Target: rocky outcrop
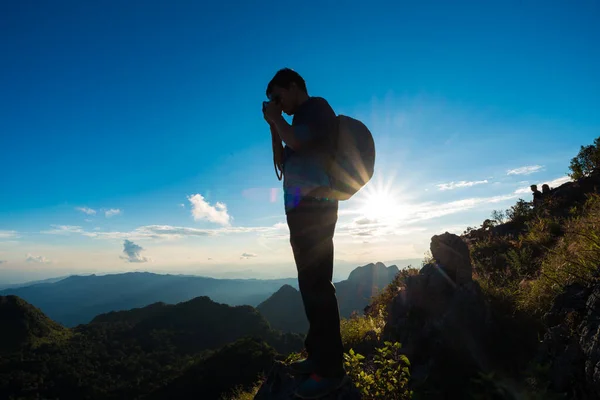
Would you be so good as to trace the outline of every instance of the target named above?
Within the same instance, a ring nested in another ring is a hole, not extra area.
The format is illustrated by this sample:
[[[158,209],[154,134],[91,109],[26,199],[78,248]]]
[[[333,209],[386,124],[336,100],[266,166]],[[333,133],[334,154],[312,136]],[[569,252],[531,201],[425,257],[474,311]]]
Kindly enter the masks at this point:
[[[255,396],[254,400],[288,400],[299,399],[293,395],[295,391],[304,378],[292,375],[285,364],[281,362],[276,362],[267,377],[265,381]],[[361,395],[349,379],[348,383],[330,395],[325,397],[321,397],[322,400],[361,400]]]
[[[458,285],[464,284],[472,281],[472,268],[468,246],[459,236],[447,232],[440,235],[436,235],[431,238],[430,250],[435,260]]]
[[[434,236],[431,241],[431,252],[438,263],[425,265],[418,274],[406,278],[405,283],[392,303],[384,333],[385,337],[402,343],[404,351],[410,360],[413,384],[424,384],[427,380],[427,386],[434,386],[447,395],[461,396],[467,381],[479,371],[486,371],[488,362],[485,350],[485,341],[491,326],[490,313],[478,283],[472,280],[472,269],[467,245],[457,236],[446,232],[441,235]],[[452,379],[448,379],[449,375],[448,371],[452,371]]]
[[[600,399],[600,284],[589,287],[578,284],[572,284],[560,295],[556,297],[552,308],[544,317],[544,321],[548,327],[543,339],[537,360],[538,364],[549,365],[550,389],[567,394],[568,398]]]

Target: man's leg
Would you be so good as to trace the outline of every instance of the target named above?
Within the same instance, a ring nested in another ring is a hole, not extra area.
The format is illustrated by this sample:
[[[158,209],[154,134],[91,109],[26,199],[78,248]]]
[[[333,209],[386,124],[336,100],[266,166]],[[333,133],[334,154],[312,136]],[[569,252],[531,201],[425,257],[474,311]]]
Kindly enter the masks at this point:
[[[344,374],[343,365],[343,348],[340,333],[340,323],[339,310],[334,286],[332,282],[334,253],[333,244],[334,231],[337,220],[337,204],[324,201],[304,201],[299,204],[298,208],[288,213],[287,219],[290,230],[290,239],[298,271],[298,281],[309,325],[309,329],[305,342],[306,347],[310,357],[315,360],[318,374],[324,376],[340,376]]]

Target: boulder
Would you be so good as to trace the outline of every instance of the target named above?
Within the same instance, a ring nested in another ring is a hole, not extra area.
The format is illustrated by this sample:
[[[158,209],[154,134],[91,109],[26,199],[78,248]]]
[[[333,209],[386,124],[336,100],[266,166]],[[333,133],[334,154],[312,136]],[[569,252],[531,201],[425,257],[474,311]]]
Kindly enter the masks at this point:
[[[564,291],[555,299],[551,309],[544,317],[544,321],[548,327],[544,335],[537,358],[536,362],[543,365],[549,365],[550,386],[552,390],[565,393],[572,398],[584,398],[594,400],[600,399],[600,283],[588,287],[580,284],[573,284],[566,287]]]
[[[457,236],[449,233],[445,233],[431,238],[431,251],[437,263],[424,265],[417,275],[406,277],[404,284],[392,302],[384,330],[384,337],[389,340],[402,342],[403,350],[411,362],[412,383],[415,387],[427,381],[427,387],[435,387],[443,393],[458,397],[466,395],[464,391],[469,379],[479,371],[489,371],[487,355],[485,349],[491,326],[491,313],[478,283],[472,279],[472,269],[467,245]],[[450,369],[453,373],[447,374]]]
[[[446,232],[444,234],[436,235],[431,238],[430,250],[434,258],[437,262],[445,271],[451,279],[459,285],[472,281],[472,268],[469,250],[467,244],[457,235]]]

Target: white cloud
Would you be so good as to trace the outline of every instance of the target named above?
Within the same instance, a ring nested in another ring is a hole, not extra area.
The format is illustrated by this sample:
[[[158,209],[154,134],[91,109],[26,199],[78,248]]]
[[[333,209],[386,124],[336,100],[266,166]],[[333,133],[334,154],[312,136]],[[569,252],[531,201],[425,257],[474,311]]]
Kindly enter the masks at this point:
[[[78,207],[75,209],[89,215],[94,215],[96,214],[96,210],[86,207]]]
[[[185,204],[182,203],[178,205],[182,208],[185,208]]]
[[[191,204],[192,210],[192,215],[195,221],[202,220],[204,219],[225,226],[229,226],[232,218],[228,213],[226,205],[224,203],[218,202],[213,206],[208,203],[201,194],[196,194],[187,197]]]
[[[118,231],[102,231],[97,227],[92,231],[85,231],[77,232],[87,237],[101,239],[123,239],[140,240],[147,239],[170,240],[180,239],[194,237],[219,236],[233,234],[239,234],[258,233],[265,237],[280,237],[287,236],[288,230],[286,223],[278,223],[272,226],[240,227],[224,227],[212,229],[202,229],[190,227],[181,227],[166,225],[153,225],[141,226],[133,230],[124,232]]]
[[[555,188],[565,183],[573,181],[572,180],[570,177],[566,176],[558,178],[557,178],[547,183],[550,187],[551,188]]]
[[[35,256],[31,254],[27,254],[26,260],[27,262],[36,263],[51,263],[51,261],[46,258],[47,257],[39,256]]]
[[[376,224],[378,223],[377,219],[370,219],[366,217],[361,218],[357,219],[353,222],[357,225],[371,225]]]
[[[517,194],[525,194],[531,192],[530,186],[526,186],[528,187],[523,187],[516,190],[515,191],[514,193]]]
[[[528,175],[539,171],[544,167],[540,165],[533,165],[531,166],[525,166],[513,169],[507,171],[507,175]]]
[[[247,259],[257,257],[257,254],[253,253],[251,253],[243,252],[240,258],[243,259]]]
[[[105,217],[109,218],[113,216],[121,214],[122,211],[119,209],[110,209],[105,211]]]
[[[463,181],[446,183],[437,185],[438,189],[442,191],[447,190],[452,190],[458,188],[467,187],[471,187],[477,185],[483,184],[487,184],[489,180],[485,179],[487,180],[473,181]]]
[[[547,182],[543,182],[539,184],[537,184],[539,190],[544,183],[548,184],[550,188],[555,188],[565,183],[572,181],[571,177],[565,176],[563,177],[557,178],[551,181]],[[515,194],[523,194],[530,193],[531,191],[530,186],[525,186],[527,187],[522,187],[514,191]]]
[[[0,240],[5,239],[9,239],[18,238],[19,236],[17,231],[11,230],[0,230]]]
[[[54,229],[39,232],[45,234],[61,234],[80,233],[84,233],[83,229],[79,226],[61,225],[51,225]]]
[[[150,259],[141,255],[140,253],[145,250],[142,247],[129,240],[125,239],[123,243],[123,248],[124,246],[123,252],[126,256],[120,256],[120,258],[125,260],[131,263],[139,263],[146,262],[150,261]]]
[[[444,203],[439,203],[431,202],[418,205],[411,209],[406,223],[411,223],[436,218],[469,210],[483,205],[496,203],[516,198],[516,194],[511,194],[509,195],[504,195],[480,198],[471,198]]]
[[[207,236],[211,236],[216,234],[216,230],[191,228],[185,227],[177,227],[166,225],[149,225],[138,227],[132,231],[126,232],[113,231],[103,232],[98,231],[94,232],[83,232],[83,235],[93,238],[110,239],[125,239],[129,238],[137,240],[144,239],[167,239],[165,240],[179,239],[184,237]]]

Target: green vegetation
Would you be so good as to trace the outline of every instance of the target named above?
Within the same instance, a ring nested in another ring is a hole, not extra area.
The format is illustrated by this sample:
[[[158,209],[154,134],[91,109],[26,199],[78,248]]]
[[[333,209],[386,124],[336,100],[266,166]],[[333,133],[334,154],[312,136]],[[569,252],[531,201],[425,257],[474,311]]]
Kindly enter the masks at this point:
[[[27,303],[13,296],[0,297],[1,315],[13,315],[9,329],[2,328],[3,338],[16,337],[24,332],[46,332],[45,336],[36,335],[45,341],[36,346],[11,347],[10,352],[0,358],[0,398],[30,399],[45,398],[78,399],[156,398],[177,398],[178,393],[197,390],[215,399],[241,385],[248,390],[269,367],[277,354],[302,349],[302,339],[299,335],[283,334],[270,330],[265,320],[251,307],[231,307],[215,303],[204,297],[175,305],[152,305],[144,308],[97,317],[96,322],[68,330],[50,320]],[[175,394],[170,397],[160,397],[160,393]],[[36,324],[31,321],[43,321]]]
[[[393,400],[410,399],[413,393],[408,388],[408,384],[410,376],[409,368],[410,363],[407,357],[400,353],[401,344],[397,342],[393,343],[386,341],[383,347],[376,348],[376,352],[372,360],[368,360],[360,354],[356,353],[351,349],[348,353],[344,354],[346,368],[349,375],[365,400],[385,399]]]
[[[572,159],[569,166],[571,173],[568,175],[574,180],[589,176],[595,171],[598,172],[600,169],[600,137],[597,137],[592,145],[582,146],[577,156]]]

